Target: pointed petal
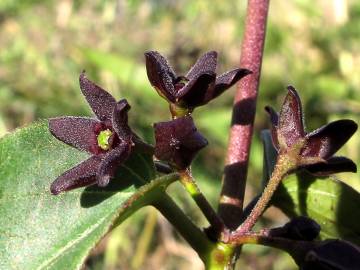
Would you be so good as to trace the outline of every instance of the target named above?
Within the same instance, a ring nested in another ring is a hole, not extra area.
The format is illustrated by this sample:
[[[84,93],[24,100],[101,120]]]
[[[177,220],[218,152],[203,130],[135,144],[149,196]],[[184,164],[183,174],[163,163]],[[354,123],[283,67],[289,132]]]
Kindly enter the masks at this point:
[[[317,156],[326,159],[331,156],[341,148],[349,139],[353,135],[357,129],[357,124],[351,120],[344,119],[342,120],[334,121],[306,135],[307,139],[307,142],[302,153],[303,156]]]
[[[279,150],[279,144],[277,136],[278,121],[278,115],[276,111],[271,107],[270,106],[266,106],[265,109],[269,115],[270,117],[271,125],[272,123],[271,127],[270,132],[271,130],[271,135],[272,141],[274,146],[277,151]]]
[[[238,68],[227,72],[221,75],[216,78],[216,83],[214,92],[212,98],[213,99],[217,97],[223,93],[223,92],[231,87],[241,79],[247,75],[251,74],[252,73],[250,70]]]
[[[59,117],[49,119],[49,129],[53,136],[54,136],[59,140],[63,142],[80,150],[86,151],[90,153],[94,153],[94,149],[97,145],[97,137],[94,130],[97,125],[102,125],[99,121],[92,118],[76,117]]]
[[[161,54],[156,51],[149,51],[145,53],[146,67],[148,78],[152,86],[156,89],[160,96],[161,96],[172,102],[176,101],[175,100],[175,92],[174,83],[176,76],[174,72],[168,63],[168,62]]]
[[[285,141],[288,147],[294,144],[297,140],[304,137],[305,135],[303,122],[303,118],[301,101],[296,90],[292,86],[288,86],[288,93],[282,106],[279,117],[279,125],[278,132]]]
[[[347,241],[336,239],[329,239],[321,241],[317,241],[315,248],[309,248],[304,256],[297,261],[298,266],[299,264],[299,269],[304,270],[358,270],[360,265],[360,250],[359,246]]]
[[[51,185],[50,189],[52,194],[56,195],[62,192],[74,189],[80,187],[91,185],[96,182],[96,173],[100,164],[101,160],[100,156],[92,156],[75,167],[67,171],[57,178]]]
[[[92,110],[95,114],[101,121],[110,120],[112,115],[113,109],[115,105],[116,101],[113,96],[99,86],[94,83],[87,78],[84,72],[80,76],[79,81],[81,90]]]
[[[319,224],[314,220],[308,217],[302,216],[297,217],[293,218],[287,223],[284,226],[270,229],[268,234],[272,237],[279,237],[297,240],[311,241],[315,239],[319,235],[321,228]]]
[[[121,165],[129,156],[131,152],[131,148],[130,144],[123,142],[122,142],[115,148],[109,151],[104,158],[98,170],[97,175],[97,185],[103,187],[107,185],[112,177],[114,177],[116,171]]]
[[[215,73],[204,73],[195,78],[189,81],[182,89],[180,89],[176,95],[176,100],[181,102],[182,101],[189,107],[193,108],[199,106],[206,104],[208,100],[210,100],[212,95],[212,91],[214,88],[215,83],[216,75]]]
[[[216,72],[217,60],[217,52],[215,51],[210,51],[208,52],[207,52],[198,59],[194,65],[185,76],[187,79],[192,80],[196,78],[200,75],[204,73],[214,73]]]
[[[128,111],[129,111],[131,107],[128,103],[126,99],[123,99],[116,103],[116,104],[114,108],[112,120],[112,124],[115,131],[122,140],[128,141],[131,139],[132,135],[131,129],[129,128],[128,123]]]
[[[345,157],[332,157],[328,159],[326,163],[322,162],[323,163],[318,163],[306,166],[304,168],[309,171],[309,172],[318,176],[324,176],[336,173],[347,172],[351,172],[356,173],[357,171],[357,167],[355,163],[351,160]]]

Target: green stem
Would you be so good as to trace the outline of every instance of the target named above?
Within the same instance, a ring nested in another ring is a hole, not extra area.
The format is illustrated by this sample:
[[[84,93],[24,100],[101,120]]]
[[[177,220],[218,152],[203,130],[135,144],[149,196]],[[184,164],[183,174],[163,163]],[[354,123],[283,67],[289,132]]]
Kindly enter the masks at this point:
[[[242,224],[238,228],[236,231],[237,233],[242,234],[250,231],[264,211],[266,207],[273,195],[280,182],[293,167],[293,163],[289,161],[289,157],[286,155],[278,155],[278,159],[273,172],[270,179],[261,196],[252,210],[250,214]]]
[[[209,259],[209,255],[215,244],[208,239],[207,237],[189,218],[167,194],[163,194],[157,201],[153,203],[153,206],[158,209],[161,213],[176,229],[180,234],[198,254],[205,264]]]
[[[218,242],[211,251],[210,255],[209,253],[209,258],[205,264],[206,270],[228,270],[233,269],[232,266],[233,266],[232,261],[235,250],[235,249],[234,245],[230,244],[226,244]]]
[[[196,203],[210,224],[213,231],[216,237],[220,236],[223,231],[226,230],[225,226],[223,222],[212,207],[200,190],[193,178],[191,172],[190,168],[186,170],[181,172],[180,173],[180,181],[183,185],[186,190],[190,195]]]

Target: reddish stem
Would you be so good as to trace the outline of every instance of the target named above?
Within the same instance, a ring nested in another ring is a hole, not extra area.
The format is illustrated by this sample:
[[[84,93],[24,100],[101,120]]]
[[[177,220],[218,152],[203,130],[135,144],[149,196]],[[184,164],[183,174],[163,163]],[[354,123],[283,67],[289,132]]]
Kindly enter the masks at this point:
[[[246,181],[250,147],[252,137],[256,106],[256,102],[259,84],[263,51],[264,46],[269,0],[249,0],[248,3],[244,37],[241,52],[240,67],[250,69],[253,73],[242,79],[238,85],[236,94],[234,100],[234,104],[228,149],[222,189],[219,208],[219,213],[226,225],[231,229],[235,229],[239,224],[241,219]]]

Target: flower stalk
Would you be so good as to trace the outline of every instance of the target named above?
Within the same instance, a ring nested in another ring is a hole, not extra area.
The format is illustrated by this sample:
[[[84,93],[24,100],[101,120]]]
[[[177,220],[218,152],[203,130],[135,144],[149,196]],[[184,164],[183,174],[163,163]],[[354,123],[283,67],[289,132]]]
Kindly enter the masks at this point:
[[[160,211],[163,216],[175,227],[177,231],[189,244],[198,254],[199,256],[205,264],[208,259],[209,254],[214,247],[214,243],[211,242],[206,236],[189,218],[167,194],[163,194],[163,196],[153,203],[153,206]]]
[[[191,173],[191,169],[189,168],[180,172],[180,181],[184,187],[187,192],[188,192],[200,209],[205,216],[209,223],[213,232],[218,236],[225,230],[225,226],[223,222],[212,207],[200,190],[195,181]]]
[[[257,221],[264,211],[281,181],[288,173],[290,171],[295,167],[295,163],[290,159],[288,155],[279,155],[278,159],[273,172],[270,179],[269,179],[268,183],[259,199],[249,215],[244,222],[240,225],[236,231],[239,234],[249,233]]]

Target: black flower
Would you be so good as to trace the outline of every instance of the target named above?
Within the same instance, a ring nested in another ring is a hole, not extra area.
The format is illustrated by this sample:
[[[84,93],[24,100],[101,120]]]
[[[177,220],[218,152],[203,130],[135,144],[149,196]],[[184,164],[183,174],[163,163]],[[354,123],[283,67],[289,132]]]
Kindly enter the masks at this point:
[[[333,239],[322,241],[314,248],[309,250],[305,255],[303,259],[297,262],[299,265],[301,270],[314,270],[312,269],[321,270],[352,270],[359,269],[360,265],[360,248],[352,243],[343,240]]]
[[[279,237],[291,239],[296,240],[311,241],[315,239],[319,235],[321,228],[319,224],[314,220],[308,217],[303,216],[299,216],[292,219],[287,223],[284,226],[270,229],[268,235],[272,237]]]
[[[132,141],[133,135],[127,123],[128,119],[127,113],[130,107],[125,98],[118,102],[106,91],[86,78],[83,72],[79,78],[81,90],[97,118],[76,117],[68,116],[49,119],[49,128],[51,133],[58,139],[69,145],[93,155],[91,157],[59,176],[52,184],[50,190],[55,195],[61,192],[84,186],[91,185],[96,183],[100,186],[106,186],[114,175],[116,170],[128,157],[132,151],[133,143]]]
[[[296,90],[291,86],[289,86],[287,95],[283,104],[279,115],[270,107],[265,108],[270,115],[272,125],[271,132],[273,144],[279,153],[285,153],[294,150],[298,145],[297,154],[299,154],[298,161],[298,166],[306,169],[312,173],[319,175],[326,175],[339,172],[357,172],[356,165],[350,159],[343,157],[339,157],[333,156],[348,140],[357,130],[357,125],[354,121],[346,119],[332,122],[307,134],[304,129],[303,116],[301,102]]]
[[[188,167],[198,151],[208,144],[207,140],[198,132],[191,116],[184,116],[171,121],[165,122],[154,123],[156,144],[155,147],[155,157],[161,160],[167,161],[179,169],[184,169]]]
[[[229,71],[219,76],[216,76],[217,56],[217,52],[213,51],[209,51],[199,58],[195,64],[185,76],[177,76],[164,57],[159,53],[155,51],[150,51],[145,53],[147,73],[150,82],[157,92],[177,108],[185,108],[191,112],[195,107],[203,105],[220,95],[226,90],[232,86],[243,77],[251,73],[249,70],[240,68]]]

